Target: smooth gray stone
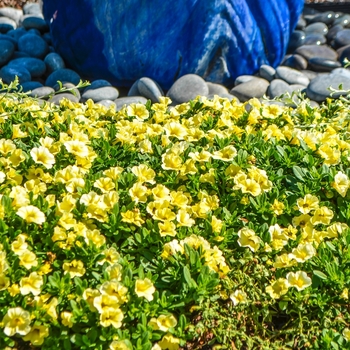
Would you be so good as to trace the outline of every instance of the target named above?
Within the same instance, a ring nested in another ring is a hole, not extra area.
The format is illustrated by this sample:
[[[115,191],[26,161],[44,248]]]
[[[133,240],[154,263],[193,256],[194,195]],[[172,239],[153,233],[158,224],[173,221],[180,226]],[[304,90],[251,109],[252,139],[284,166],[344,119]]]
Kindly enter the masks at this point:
[[[304,45],[322,45],[326,43],[327,41],[326,37],[323,35],[316,33],[309,33],[311,34],[307,34],[305,40]]]
[[[321,22],[327,25],[327,26],[332,24],[334,22],[335,18],[335,13],[332,11],[326,11],[328,12],[321,13],[315,16],[310,22],[310,23],[314,23]]]
[[[22,66],[26,68],[30,73],[32,78],[37,77],[41,77],[44,73],[45,75],[46,67],[45,63],[41,60],[36,58],[30,57],[24,57],[22,58],[18,58],[11,60],[8,64],[9,67],[18,67]]]
[[[196,96],[201,95],[205,96],[209,94],[209,89],[204,79],[197,75],[193,74],[188,74],[178,78],[168,91],[167,96],[171,99],[173,104],[181,104],[193,100]]]
[[[140,96],[141,94],[138,88],[138,80],[133,83],[133,84],[130,88],[128,92],[127,96]]]
[[[29,81],[21,84],[23,93],[24,92],[27,92],[37,88],[39,88],[43,86],[42,84],[36,81]]]
[[[332,74],[336,74],[344,76],[350,79],[350,70],[346,68],[337,68],[332,71]]]
[[[214,99],[215,95],[217,95],[222,98],[227,98],[229,101],[236,100],[237,104],[238,103],[240,102],[238,98],[236,96],[232,95],[231,94],[227,92],[228,93],[214,94],[209,94],[207,97],[207,99],[212,100],[210,99]]]
[[[304,74],[297,70],[292,68],[283,66],[279,66],[276,70],[276,78],[281,79],[285,81],[289,84],[301,84],[306,86],[308,85],[310,81],[309,80]]]
[[[74,71],[70,69],[64,68],[62,69],[58,69],[53,72],[48,76],[44,85],[54,87],[57,83],[58,81],[65,82],[69,82],[75,85],[77,85],[81,79],[79,75]]]
[[[291,56],[283,62],[283,66],[286,66],[294,69],[301,70],[306,69],[308,64],[307,60],[303,57],[301,55],[295,54]]]
[[[139,91],[141,95],[148,99],[150,99],[153,103],[157,103],[160,102],[159,97],[164,96],[164,93],[160,86],[153,80],[147,77],[141,77],[137,82],[137,86]]]
[[[114,100],[118,98],[119,94],[118,90],[114,87],[110,86],[104,86],[106,87],[102,87],[95,89],[88,89],[90,90],[84,92],[82,95],[81,101],[84,102],[88,100],[88,99],[92,99],[94,102],[98,102],[104,100]]]
[[[40,59],[44,58],[48,51],[48,45],[44,39],[43,40],[40,36],[33,34],[29,33],[22,36],[18,39],[18,47],[19,51],[23,51],[28,53],[31,57],[40,58]]]
[[[334,39],[336,45],[339,47],[345,46],[350,44],[350,29],[344,29],[340,31],[336,34],[336,35]]]
[[[316,23],[309,24],[304,30],[305,34],[311,34],[317,33],[322,35],[326,35],[328,32],[328,26],[325,24],[320,22],[316,22]]]
[[[259,71],[259,76],[262,78],[267,80],[268,81],[272,81],[275,77],[276,69],[268,65],[261,65]]]
[[[6,84],[10,84],[14,80],[16,76],[18,76],[19,82],[22,83],[26,82],[31,80],[31,76],[29,72],[26,68],[22,67],[13,67],[5,66],[1,68],[0,73],[0,77]]]
[[[42,86],[32,90],[29,96],[33,97],[42,98],[48,98],[49,96],[50,95],[55,93],[55,90],[51,87],[46,86]]]
[[[273,98],[281,96],[283,94],[287,93],[291,94],[292,90],[289,85],[289,84],[284,81],[284,80],[279,79],[275,79],[270,82],[270,84],[267,93],[270,98]]]
[[[319,57],[326,58],[332,60],[337,60],[338,56],[337,52],[331,48],[326,46],[318,45],[304,45],[299,47],[298,47],[295,52],[296,53],[302,56],[306,59],[308,60],[313,57]]]
[[[328,41],[331,41],[335,39],[336,34],[340,31],[344,29],[342,25],[338,24],[330,28],[328,34],[326,36]]]
[[[234,83],[234,86],[237,86],[243,83],[245,83],[253,79],[255,77],[252,75],[242,75],[237,77]]]
[[[11,30],[13,30],[17,28],[17,25],[15,21],[9,18],[5,17],[0,17],[0,33],[6,33]]]
[[[75,85],[69,82],[64,82],[62,85],[63,88],[70,89],[70,91],[62,92],[60,93],[68,93],[72,94],[78,98],[79,101],[81,98],[81,94],[79,90],[80,89],[77,89]],[[60,89],[60,86],[61,85],[57,84],[53,86],[53,88],[57,93]]]
[[[306,26],[307,24],[304,18],[302,17],[300,17],[297,23],[296,28],[298,30],[303,30]]]
[[[310,100],[309,103],[309,105],[313,108],[319,108],[320,107],[319,103],[315,102],[317,101]]]
[[[65,68],[65,64],[63,58],[57,53],[53,52],[48,54],[47,54],[45,58],[44,59],[45,65],[46,63],[47,72],[50,74],[55,71],[59,69],[63,69]]]
[[[117,106],[116,105],[116,103],[115,102],[111,100],[105,99],[106,100],[102,100],[96,103],[104,106],[107,108],[111,107],[111,105]]]
[[[304,75],[308,77],[310,81],[315,78],[319,75],[318,73],[310,70],[304,69],[306,70],[300,70]]]
[[[30,17],[26,17],[22,22],[22,26],[27,30],[32,29],[37,29],[39,32],[43,33],[49,30],[49,28],[45,20],[42,18],[34,16],[28,16]]]
[[[9,31],[5,34],[12,37],[16,40],[17,43],[18,41],[18,39],[22,36],[28,33],[27,32],[24,28],[23,28],[22,27],[12,30]]]
[[[312,80],[306,89],[307,97],[318,102],[323,102],[326,98],[331,97],[331,91],[328,90],[329,86],[337,90],[342,83],[342,85],[344,90],[350,90],[350,78],[339,74],[329,73],[331,74],[327,74],[321,75]],[[346,93],[336,93],[332,95],[332,98],[337,98],[342,95],[346,95]]]
[[[292,53],[299,47],[303,45],[304,45],[305,40],[306,36],[305,32],[300,30],[296,30],[294,31],[293,31],[290,37],[288,45],[287,52]]]
[[[14,59],[26,57],[30,57],[28,53],[21,51],[14,51],[14,53],[12,57],[12,59]]]
[[[317,72],[329,72],[336,68],[340,68],[341,67],[341,63],[337,61],[330,60],[319,57],[314,57],[309,60],[309,69],[311,69]]]
[[[40,4],[38,3],[27,2],[23,7],[23,11],[24,15],[34,15],[32,14],[38,15],[42,14],[42,10]]]
[[[13,20],[18,24],[20,19],[23,14],[23,11],[21,10],[10,7],[2,7],[4,8],[0,8],[0,16],[9,18]]]
[[[28,29],[27,32],[28,33],[34,34],[40,36],[41,38],[41,34],[39,30],[38,29],[30,28],[32,29]]]
[[[84,89],[84,93],[85,92],[91,89],[97,89],[103,87],[112,86],[107,80],[101,79],[97,79],[99,80],[94,80],[91,84]]]
[[[333,26],[340,24],[341,25],[344,27],[348,26],[350,23],[350,15],[346,14],[343,14],[343,15],[335,19],[333,23]]]
[[[44,19],[42,14],[29,14],[21,16],[20,20],[19,21],[19,26],[22,27],[23,27],[23,23],[26,19],[34,16],[38,18]]]
[[[15,48],[14,44],[7,40],[1,40],[0,38],[0,66],[2,66],[8,63],[14,54]]]
[[[293,84],[289,85],[289,86],[292,92],[295,91],[302,91],[306,89],[307,88],[303,85],[299,84]]]
[[[51,98],[48,101],[57,105],[59,105],[61,100],[64,98],[66,98],[71,101],[77,103],[79,102],[79,99],[77,97],[70,93],[60,93],[55,95]]]
[[[148,100],[145,97],[141,96],[129,96],[125,97],[119,98],[115,100],[114,101],[116,105],[116,109],[117,111],[121,110],[124,106],[125,105],[127,106],[131,104],[136,103],[146,104]]]
[[[238,97],[238,98],[241,102],[245,102],[250,99],[254,97],[258,98],[263,96],[266,92],[269,85],[268,81],[264,79],[256,77],[252,77],[254,78],[244,83],[238,85],[231,89],[230,93],[233,95]]]
[[[211,95],[215,95],[215,94],[220,96],[222,94],[228,94],[228,89],[224,86],[220,84],[208,82],[205,83],[207,84],[209,91],[208,96]]]

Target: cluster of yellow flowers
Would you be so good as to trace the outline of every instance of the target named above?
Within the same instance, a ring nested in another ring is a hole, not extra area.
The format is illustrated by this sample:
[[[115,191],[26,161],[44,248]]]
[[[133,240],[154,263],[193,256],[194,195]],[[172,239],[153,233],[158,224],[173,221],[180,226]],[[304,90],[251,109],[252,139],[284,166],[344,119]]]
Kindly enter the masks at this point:
[[[225,255],[226,223],[237,232],[239,246],[248,248],[252,252],[278,252],[272,267],[277,269],[294,267],[314,257],[318,246],[324,239],[336,237],[348,228],[347,224],[332,220],[335,212],[315,195],[303,193],[288,210],[292,222],[285,227],[277,219],[287,211],[286,197],[279,196],[263,164],[252,152],[243,156],[237,146],[244,137],[261,136],[266,144],[305,148],[326,167],[334,167],[350,159],[350,145],[337,130],[348,127],[345,114],[339,113],[332,122],[322,126],[324,119],[318,111],[312,111],[316,127],[306,130],[297,121],[310,115],[303,102],[295,110],[274,105],[266,105],[256,99],[242,104],[215,96],[212,101],[203,97],[196,100],[201,108],[194,108],[188,103],[172,107],[169,97],[161,97],[160,102],[149,106],[133,104],[116,113],[114,107],[106,108],[89,100],[84,105],[63,100],[59,107],[48,104],[39,105],[31,99],[16,100],[3,98],[0,107],[0,220],[6,228],[5,240],[0,250],[0,291],[15,301],[5,306],[1,326],[8,337],[18,335],[35,345],[42,345],[50,332],[47,321],[61,324],[69,330],[76,324],[77,318],[67,301],[85,302],[101,328],[122,329],[131,302],[137,297],[145,303],[151,303],[157,290],[150,276],[123,281],[122,251],[142,229],[148,227],[150,240],[160,249],[162,262],[170,263],[175,254],[186,256],[186,245],[199,252],[205,264],[222,278],[228,278],[230,271]],[[278,221],[268,227],[269,240],[262,240],[262,234],[251,226],[228,222],[227,212],[232,212],[241,204],[246,207],[252,199],[271,195],[275,196],[268,210]],[[147,314],[149,328],[163,333],[152,349],[179,349],[180,341],[176,336],[177,317],[165,310]],[[311,280],[305,271],[296,271],[274,281],[265,290],[276,300],[294,286],[299,292],[311,285]],[[67,279],[71,289],[77,278],[84,281],[80,296],[75,291],[62,297],[64,287],[55,295],[49,287],[56,273]],[[350,181],[344,168],[337,169],[331,183],[326,184],[343,198],[347,197]],[[230,297],[235,305],[247,302],[246,293],[238,288]],[[109,344],[110,350],[129,349],[128,341],[117,338]],[[114,239],[124,228],[127,233],[122,241],[115,244]],[[121,156],[129,151],[127,160]],[[298,241],[289,251],[290,243]],[[18,267],[18,272],[12,271],[12,266]]]

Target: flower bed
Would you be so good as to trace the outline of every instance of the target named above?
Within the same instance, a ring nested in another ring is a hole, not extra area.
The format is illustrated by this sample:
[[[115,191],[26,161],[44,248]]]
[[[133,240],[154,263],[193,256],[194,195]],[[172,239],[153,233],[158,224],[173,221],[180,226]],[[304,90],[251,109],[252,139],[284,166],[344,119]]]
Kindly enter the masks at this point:
[[[348,289],[350,284],[349,177],[349,120],[347,99],[329,100],[317,110],[302,99],[295,109],[260,103],[256,98],[242,105],[217,97],[209,101],[205,97],[171,108],[169,98],[161,98],[161,103],[133,104],[118,112],[87,101],[85,105],[63,100],[59,106],[38,102],[21,94],[6,94],[0,100],[0,194],[0,234],[2,243],[0,253],[0,348],[85,349],[199,349],[208,345],[221,344],[221,348],[254,349],[308,348],[333,349],[347,348],[350,339],[348,303]]]

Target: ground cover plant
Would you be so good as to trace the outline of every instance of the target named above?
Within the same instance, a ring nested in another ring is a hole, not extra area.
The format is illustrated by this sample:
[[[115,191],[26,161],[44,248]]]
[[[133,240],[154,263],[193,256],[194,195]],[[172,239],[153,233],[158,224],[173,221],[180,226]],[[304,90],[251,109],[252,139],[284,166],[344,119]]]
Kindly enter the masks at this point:
[[[172,106],[169,98],[163,97],[159,103],[135,104],[116,111],[88,101],[84,105],[64,100],[57,106],[37,101],[22,94],[6,94],[0,96],[0,349],[170,349],[350,349],[350,319],[349,308],[350,268],[349,192],[350,183],[349,102],[347,98],[330,99],[319,108],[311,108],[307,100],[300,99],[295,108],[262,103],[255,99],[243,104],[217,97],[211,100],[201,97],[184,105]]]

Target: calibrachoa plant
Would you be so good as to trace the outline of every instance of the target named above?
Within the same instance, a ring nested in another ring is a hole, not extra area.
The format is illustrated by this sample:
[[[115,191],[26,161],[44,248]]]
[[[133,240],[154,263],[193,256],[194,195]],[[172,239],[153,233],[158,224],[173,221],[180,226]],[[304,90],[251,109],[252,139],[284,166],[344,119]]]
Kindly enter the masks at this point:
[[[57,106],[30,98],[23,94],[7,94],[0,96],[0,328],[0,348],[5,349],[153,349],[199,349],[204,345],[220,344],[221,348],[268,349],[296,348],[333,349],[350,348],[350,320],[348,298],[350,283],[349,176],[350,144],[349,101],[345,98],[329,100],[319,108],[311,108],[307,100],[300,100],[294,108],[251,100],[243,105],[217,96],[212,100],[201,97],[188,103],[172,107],[169,97],[161,97],[159,103],[133,104],[118,111],[88,101],[84,104],[73,103],[65,99]]]

